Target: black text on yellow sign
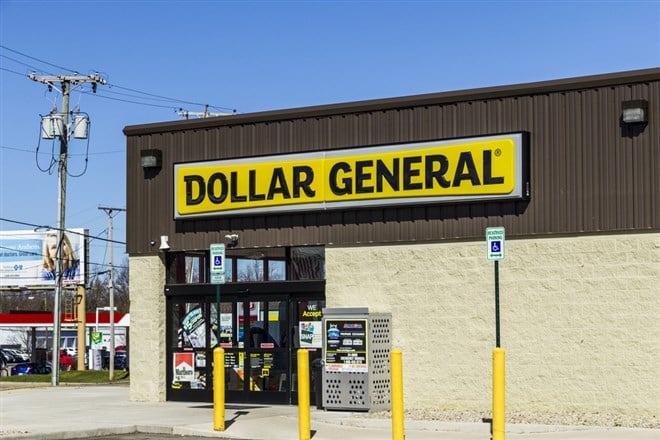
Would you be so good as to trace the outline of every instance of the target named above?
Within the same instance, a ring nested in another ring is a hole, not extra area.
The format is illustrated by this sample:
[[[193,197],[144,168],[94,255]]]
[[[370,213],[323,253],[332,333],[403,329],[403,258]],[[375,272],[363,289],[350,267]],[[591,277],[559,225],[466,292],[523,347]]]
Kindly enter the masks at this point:
[[[206,162],[175,164],[175,218],[242,213],[323,209],[415,203],[432,203],[487,199],[520,198],[522,193],[522,134],[515,134],[449,141],[442,141],[275,156]]]

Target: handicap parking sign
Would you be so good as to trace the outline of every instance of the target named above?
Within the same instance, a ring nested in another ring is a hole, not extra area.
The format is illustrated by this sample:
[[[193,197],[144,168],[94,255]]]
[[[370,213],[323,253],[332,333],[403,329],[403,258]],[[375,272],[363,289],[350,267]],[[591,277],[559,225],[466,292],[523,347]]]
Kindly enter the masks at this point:
[[[494,227],[486,229],[487,249],[487,260],[500,260],[504,259],[504,252],[505,232],[504,227]]]
[[[225,280],[225,268],[224,264],[225,250],[225,245],[221,243],[219,244],[211,244],[210,249],[210,261],[209,259],[210,266],[211,284],[223,284]]]

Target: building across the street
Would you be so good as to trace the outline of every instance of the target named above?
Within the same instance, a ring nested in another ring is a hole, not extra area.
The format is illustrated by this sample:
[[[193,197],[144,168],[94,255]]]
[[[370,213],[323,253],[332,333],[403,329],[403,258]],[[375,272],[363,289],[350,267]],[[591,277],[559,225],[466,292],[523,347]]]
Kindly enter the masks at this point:
[[[231,402],[296,403],[296,349],[309,347],[311,361],[320,357],[325,331],[321,321],[324,308],[365,307],[371,313],[391,313],[391,345],[403,350],[405,408],[488,410],[491,406],[492,350],[496,345],[495,295],[499,286],[499,340],[506,353],[506,400],[508,409],[545,412],[617,412],[660,417],[660,68],[568,79],[126,127],[127,145],[127,249],[129,254],[131,305],[131,399],[141,401],[212,400],[212,348],[219,344],[226,349],[227,400]],[[364,366],[349,355],[338,368],[357,371]],[[502,233],[486,240],[486,229]]]

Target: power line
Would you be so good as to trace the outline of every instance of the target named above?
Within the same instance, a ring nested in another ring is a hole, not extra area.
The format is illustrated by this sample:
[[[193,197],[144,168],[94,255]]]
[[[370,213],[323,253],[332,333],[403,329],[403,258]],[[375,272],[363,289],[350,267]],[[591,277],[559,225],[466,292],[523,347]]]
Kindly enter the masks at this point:
[[[0,70],[6,71],[24,77],[25,75],[25,73],[18,72],[13,70],[2,67],[0,67]]]
[[[38,68],[34,66],[22,62],[14,58],[4,55],[0,54],[0,57],[10,60],[16,63],[24,66],[29,68],[33,70],[38,70]]]
[[[220,109],[231,110],[236,111],[228,107],[216,106],[210,106],[209,104],[205,104],[201,103],[188,101],[180,99],[165,97],[165,96],[143,92],[138,90],[120,86],[113,84],[108,84],[109,87],[113,87],[142,94],[149,96],[158,98],[162,99],[176,103],[181,103],[193,105],[204,106],[208,105],[213,108]]]
[[[99,98],[116,101],[134,104],[138,105],[142,105],[150,107],[163,108],[172,109],[176,109],[175,107],[163,105],[146,103],[134,101],[118,98],[114,98],[97,93],[91,96]],[[90,92],[82,91],[83,94],[87,94]]]
[[[235,114],[238,110],[228,107],[201,103],[184,99],[168,97],[163,95],[147,92],[132,88],[110,83],[108,81],[107,86],[110,88],[114,88],[139,94],[145,96],[145,98],[128,94],[129,97],[160,102],[170,102],[174,104],[185,104],[198,106],[202,107],[207,106],[212,109],[230,111]],[[60,66],[16,50],[0,44],[0,48],[34,61],[72,73],[76,74],[81,70],[72,69]],[[98,92],[95,96],[97,97],[140,105],[164,108],[172,108],[176,111],[175,107],[127,100],[105,96]],[[6,55],[0,55],[15,62],[35,70],[41,70],[36,67],[29,65]],[[0,69],[20,75],[25,75],[5,68]],[[112,93],[121,94],[118,92],[113,92],[106,89],[106,93]],[[80,93],[89,93],[87,90]]]
[[[68,229],[62,229],[62,231],[68,233],[85,237],[90,239],[94,239],[102,241],[109,242],[126,245],[126,242],[111,240],[104,238],[100,236],[96,236],[88,234],[80,233],[80,232]],[[53,230],[57,231],[59,229],[50,226],[33,224],[25,222],[18,221],[0,217],[0,221],[3,221],[11,223],[18,224],[25,226],[29,226],[38,229]]]
[[[49,65],[49,66],[58,68],[58,69],[67,71],[73,73],[77,72],[76,71],[76,70],[56,65],[40,59],[34,57],[23,53],[0,44],[0,48],[2,48],[11,52],[39,62],[43,64]]]
[[[90,155],[88,156],[97,155],[120,154],[127,152],[124,150],[115,150],[113,151],[105,151],[93,153],[84,154],[80,153],[70,153],[69,156],[83,156]],[[0,149],[9,150],[28,153],[33,154],[34,152],[33,150],[29,150],[25,148],[12,147],[0,145]],[[49,153],[38,153],[41,154],[51,154]]]
[[[22,249],[19,249],[0,245],[0,249],[11,251],[20,252],[25,255],[29,255],[41,257],[44,257],[44,254],[41,252],[36,252],[26,251]],[[103,267],[110,267],[110,264],[106,263],[99,263],[88,261],[87,260],[86,264]],[[12,272],[13,269],[8,270],[0,269],[0,273],[3,272]],[[114,267],[123,268],[127,268],[127,266],[113,265]],[[28,268],[37,267],[35,266],[29,266]]]

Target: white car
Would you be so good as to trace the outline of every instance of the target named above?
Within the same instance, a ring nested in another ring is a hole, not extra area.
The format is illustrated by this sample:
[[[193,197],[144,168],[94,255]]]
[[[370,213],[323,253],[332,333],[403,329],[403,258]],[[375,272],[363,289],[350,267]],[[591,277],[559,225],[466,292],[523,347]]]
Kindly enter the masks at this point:
[[[4,350],[10,352],[14,357],[16,359],[20,362],[28,362],[30,359],[30,355],[26,352],[22,350],[5,348]]]

